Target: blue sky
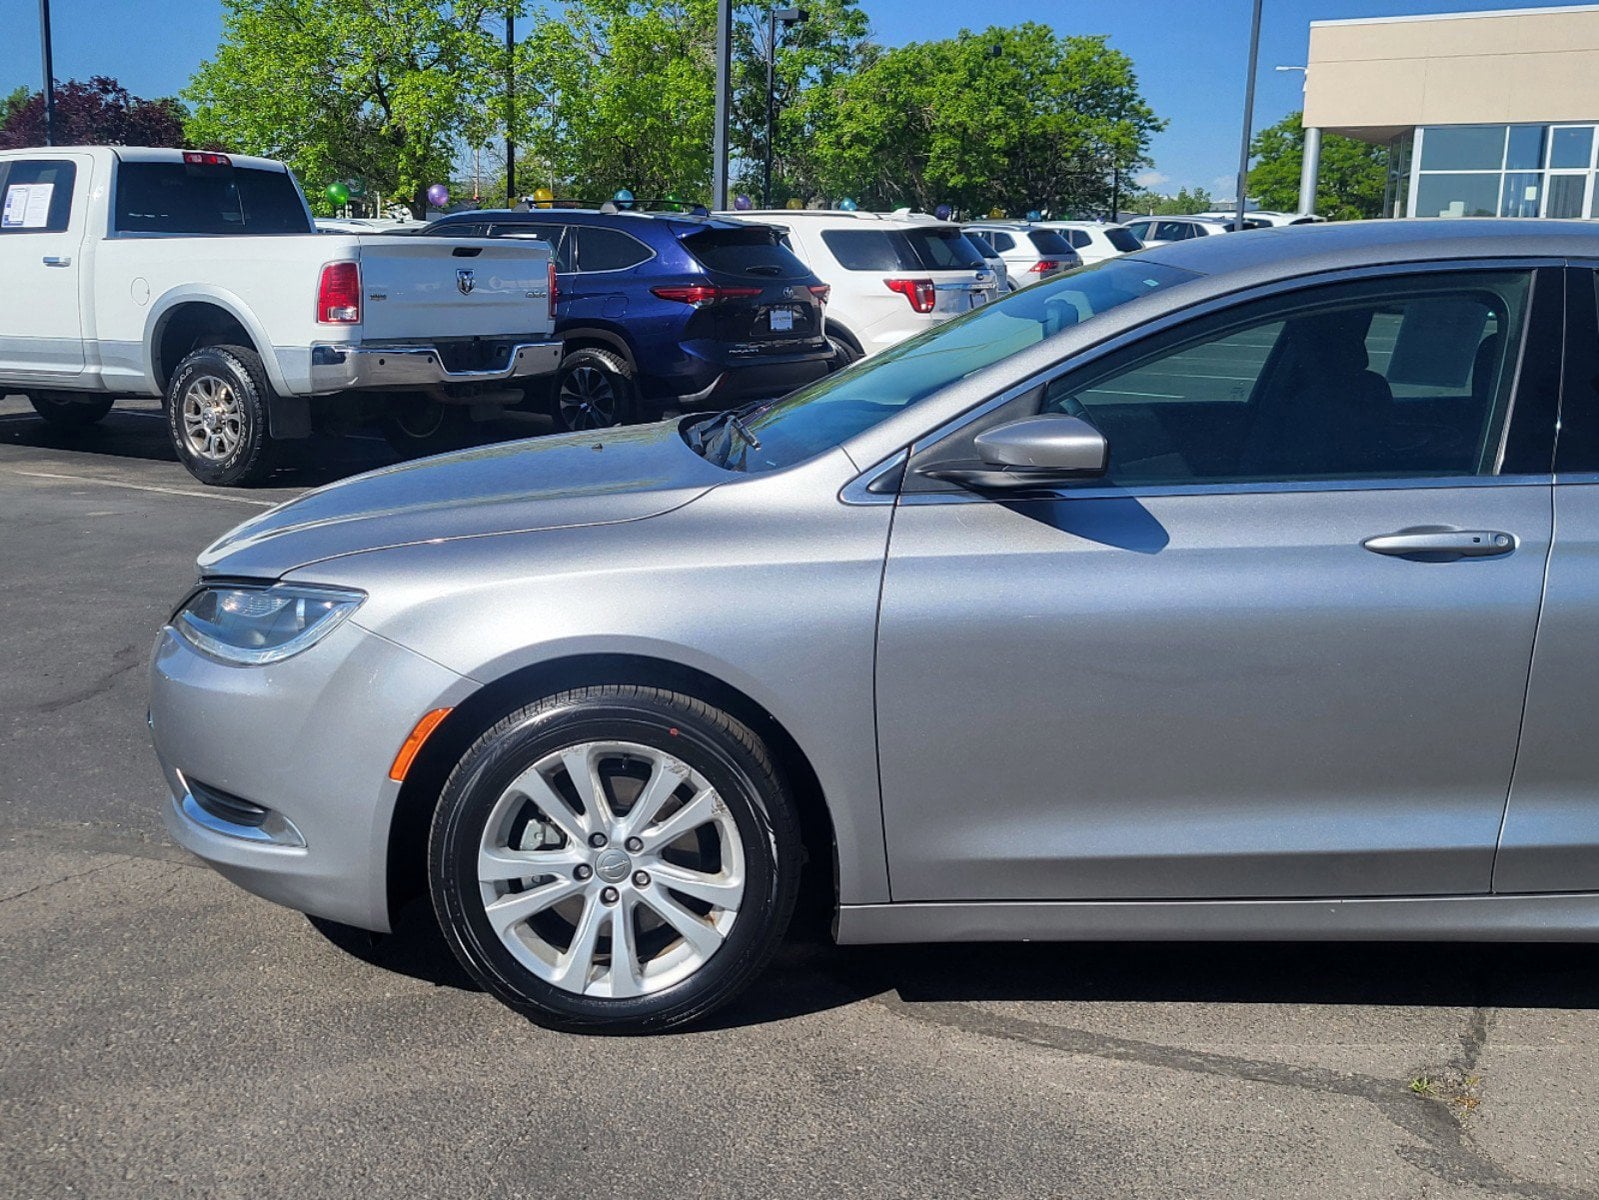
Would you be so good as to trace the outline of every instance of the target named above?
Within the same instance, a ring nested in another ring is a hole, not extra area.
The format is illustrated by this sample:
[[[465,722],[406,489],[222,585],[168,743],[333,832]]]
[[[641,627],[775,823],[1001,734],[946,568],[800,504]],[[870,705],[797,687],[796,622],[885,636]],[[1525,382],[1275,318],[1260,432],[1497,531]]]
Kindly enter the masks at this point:
[[[985,0],[978,10],[963,4],[926,5],[925,0],[861,0],[879,42],[892,44],[950,36],[962,28],[1045,20],[1063,34],[1108,34],[1113,45],[1133,57],[1147,99],[1171,124],[1153,143],[1154,173],[1148,181],[1162,190],[1195,185],[1230,195],[1230,177],[1236,172],[1251,0],[1140,0],[1136,2],[1061,0],[1047,6],[1018,0]],[[221,31],[218,0],[165,0],[155,5],[124,0],[52,0],[56,75],[60,79],[112,74],[137,95],[154,96],[177,92],[199,61],[213,51]],[[1300,105],[1301,76],[1272,71],[1276,64],[1303,64],[1310,20],[1534,7],[1550,0],[1265,0],[1256,126],[1269,124]],[[5,0],[7,37],[0,40],[0,89],[7,91],[21,82],[37,89],[41,77],[33,0]]]

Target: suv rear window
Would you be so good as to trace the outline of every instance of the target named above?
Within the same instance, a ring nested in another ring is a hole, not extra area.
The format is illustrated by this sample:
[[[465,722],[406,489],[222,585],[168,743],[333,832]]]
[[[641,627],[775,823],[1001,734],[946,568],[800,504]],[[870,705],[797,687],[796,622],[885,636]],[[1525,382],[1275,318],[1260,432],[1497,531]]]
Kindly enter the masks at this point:
[[[821,235],[823,241],[844,269],[871,271],[976,270],[984,267],[981,254],[959,229],[933,228],[900,230],[856,229],[824,230]]]
[[[1130,253],[1143,249],[1143,243],[1132,230],[1124,228],[1108,228],[1103,231],[1106,238],[1115,249],[1123,253]]]
[[[1035,230],[1029,232],[1028,236],[1036,250],[1041,254],[1049,256],[1066,256],[1072,252],[1071,243],[1056,230]]]
[[[227,234],[273,235],[315,232],[298,191],[287,172],[238,167],[191,166],[180,162],[123,162],[117,172],[115,219],[118,231],[206,235]]]
[[[796,279],[808,276],[809,270],[782,241],[783,232],[773,227],[751,226],[743,228],[708,228],[684,234],[681,240],[686,249],[710,271],[723,274],[756,276],[769,278]]]

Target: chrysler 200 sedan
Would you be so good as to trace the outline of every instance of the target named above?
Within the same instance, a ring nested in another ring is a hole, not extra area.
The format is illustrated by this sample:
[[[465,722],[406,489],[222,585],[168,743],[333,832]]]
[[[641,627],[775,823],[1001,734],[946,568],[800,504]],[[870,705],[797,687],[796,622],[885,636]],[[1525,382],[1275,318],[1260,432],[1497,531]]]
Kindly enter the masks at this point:
[[[650,426],[507,444],[396,467],[315,491],[245,523],[203,552],[200,581],[160,633],[153,660],[152,723],[176,839],[252,892],[332,921],[382,932],[400,904],[427,891],[453,951],[486,989],[539,1022],[573,1030],[661,1029],[696,1019],[736,994],[766,963],[802,895],[826,899],[841,943],[1015,939],[1599,939],[1599,400],[1598,235],[1576,224],[1390,221],[1198,240],[1104,263],[1019,292],[778,401]]]

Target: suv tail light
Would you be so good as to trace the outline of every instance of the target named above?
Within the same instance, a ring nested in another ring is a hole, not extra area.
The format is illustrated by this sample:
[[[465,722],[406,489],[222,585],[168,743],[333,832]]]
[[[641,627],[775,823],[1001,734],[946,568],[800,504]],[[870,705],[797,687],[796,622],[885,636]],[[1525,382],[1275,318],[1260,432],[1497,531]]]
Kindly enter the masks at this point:
[[[819,304],[825,305],[830,298],[831,286],[823,284],[809,286],[809,290]]]
[[[1029,273],[1047,273],[1059,270],[1062,266],[1061,261],[1045,259],[1037,262],[1028,268]]]
[[[548,314],[551,320],[555,320],[559,293],[556,267],[553,257],[547,262],[547,280]]]
[[[662,299],[684,303],[699,307],[733,299],[759,297],[763,289],[759,287],[722,286],[707,284],[688,285],[665,285],[652,288],[652,294]]]
[[[321,324],[358,324],[361,320],[361,287],[359,265],[355,262],[335,262],[324,265],[321,272],[316,305],[316,321]]]
[[[891,278],[884,281],[889,289],[906,297],[915,312],[923,314],[930,313],[935,309],[936,293],[934,282],[930,279]]]

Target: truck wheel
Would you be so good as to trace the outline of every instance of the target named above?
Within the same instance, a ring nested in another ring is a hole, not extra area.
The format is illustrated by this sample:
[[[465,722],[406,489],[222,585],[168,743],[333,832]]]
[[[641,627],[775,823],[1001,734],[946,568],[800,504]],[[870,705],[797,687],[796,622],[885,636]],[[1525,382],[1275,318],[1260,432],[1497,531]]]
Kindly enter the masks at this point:
[[[636,390],[632,370],[620,356],[605,350],[583,348],[566,355],[556,373],[553,382],[553,414],[558,432],[589,430],[621,424],[632,418]]]
[[[382,417],[381,426],[384,438],[396,453],[407,458],[438,454],[465,447],[472,441],[472,424],[468,412],[460,406],[444,404],[424,396],[396,397],[390,410]]]
[[[268,398],[272,392],[259,356],[252,350],[241,346],[221,345],[198,348],[180,362],[169,383],[165,398],[170,436],[180,461],[199,481],[216,486],[231,486],[259,482],[273,470],[273,446],[268,429]]]
[[[111,411],[115,399],[108,397],[86,397],[82,400],[48,397],[34,394],[28,397],[36,413],[52,426],[63,429],[82,429],[99,422]]]

